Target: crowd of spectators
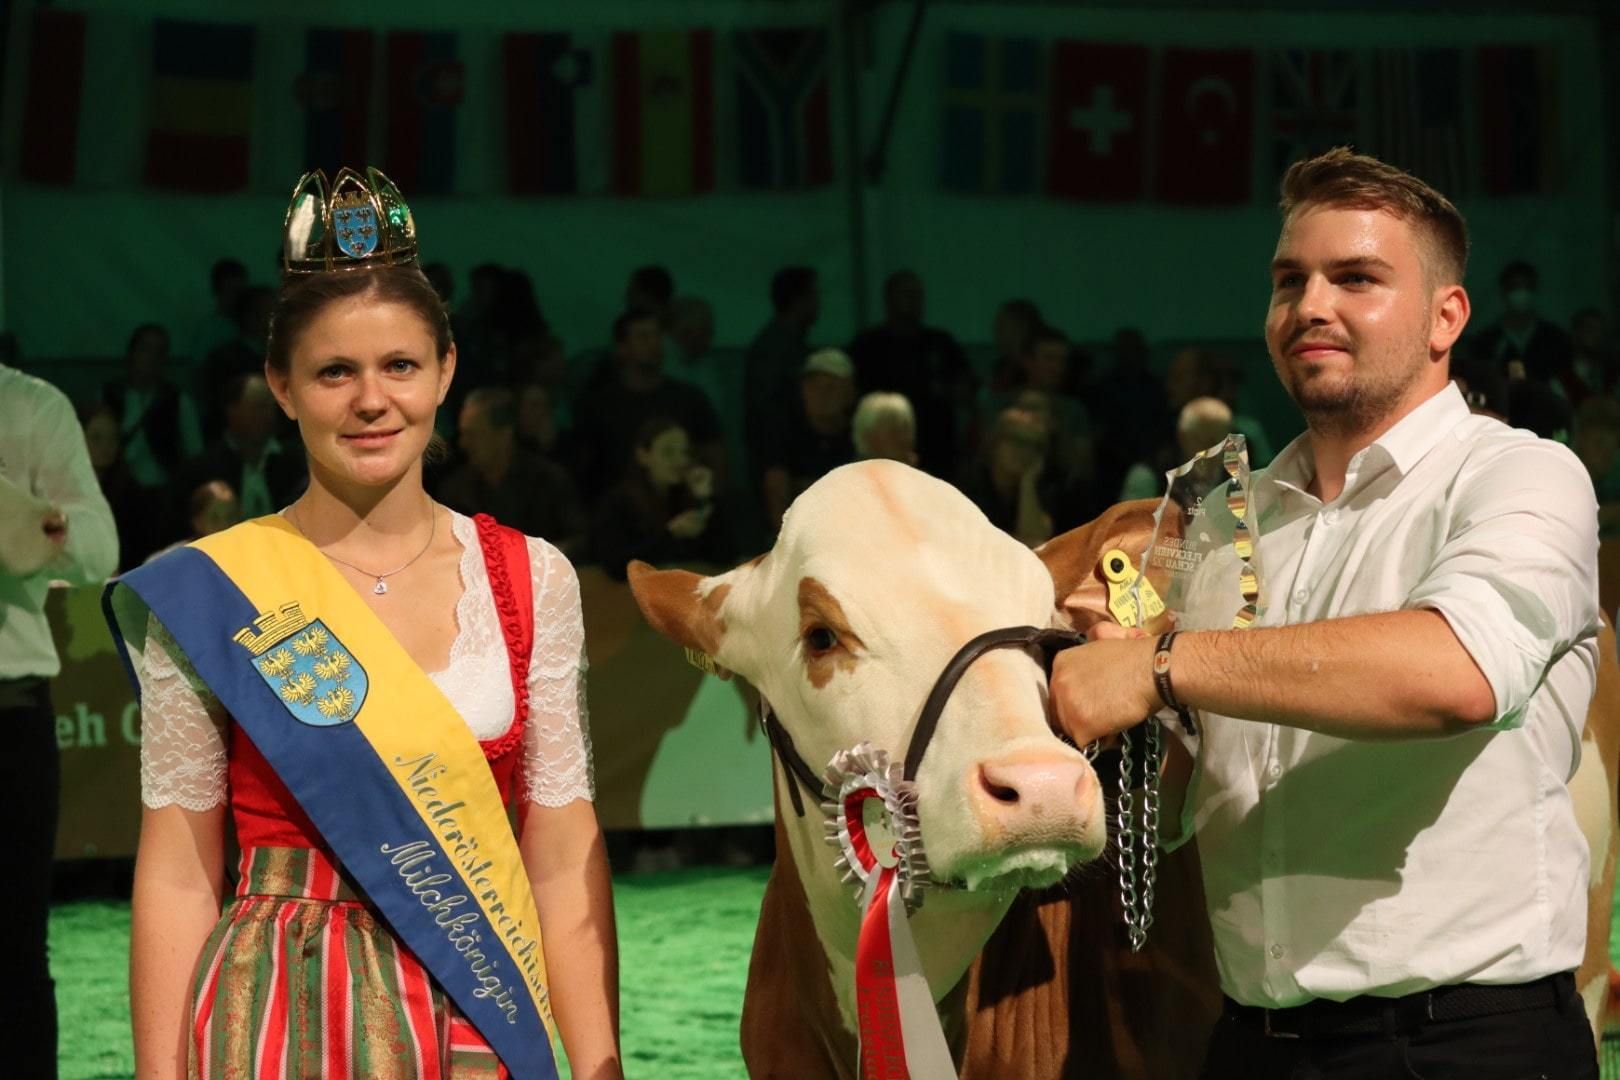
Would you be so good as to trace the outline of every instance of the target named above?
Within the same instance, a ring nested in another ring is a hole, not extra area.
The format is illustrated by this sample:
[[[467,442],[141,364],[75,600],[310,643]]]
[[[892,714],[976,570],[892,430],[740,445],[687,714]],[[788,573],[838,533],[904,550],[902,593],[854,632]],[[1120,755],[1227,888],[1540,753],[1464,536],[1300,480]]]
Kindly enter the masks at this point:
[[[460,304],[447,266],[424,267],[450,313],[458,352],[458,379],[440,421],[453,453],[429,467],[429,486],[444,503],[464,513],[484,512],[620,576],[627,561],[724,563],[767,548],[793,498],[831,469],[866,456],[903,460],[959,487],[997,525],[1031,546],[1095,516],[1114,501],[1161,495],[1165,472],[1233,432],[1246,437],[1252,465],[1263,465],[1275,450],[1264,419],[1242,409],[1243,370],[1217,349],[1195,346],[1175,351],[1162,377],[1154,372],[1144,334],[1126,327],[1090,351],[1027,299],[1007,299],[993,312],[984,349],[969,349],[928,320],[926,287],[919,273],[901,269],[884,281],[882,319],[843,343],[819,333],[820,289],[814,269],[781,268],[767,285],[772,315],[741,350],[716,348],[716,311],[704,298],[679,293],[670,269],[643,265],[628,275],[620,313],[600,344],[570,350],[551,330],[527,273],[491,263],[473,268]],[[119,523],[125,569],[173,545],[286,505],[306,482],[302,454],[263,377],[264,350],[275,293],[226,258],[212,267],[210,308],[185,337],[188,365],[178,374],[170,328],[150,322],[132,329],[119,376],[79,407],[91,458]],[[1602,311],[1582,309],[1565,329],[1540,314],[1536,269],[1515,261],[1498,276],[1503,316],[1468,337],[1454,359],[1454,374],[1471,407],[1571,445],[1587,465],[1599,494],[1605,535],[1620,533],[1620,357]]]

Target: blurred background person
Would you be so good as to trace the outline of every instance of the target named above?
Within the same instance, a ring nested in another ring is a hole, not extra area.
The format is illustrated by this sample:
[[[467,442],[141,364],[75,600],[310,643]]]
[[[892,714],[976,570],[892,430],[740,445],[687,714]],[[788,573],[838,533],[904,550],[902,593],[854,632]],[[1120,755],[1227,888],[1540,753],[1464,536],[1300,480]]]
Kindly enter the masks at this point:
[[[147,539],[153,532],[152,508],[147,497],[123,460],[123,444],[117,417],[105,403],[97,401],[81,410],[80,419],[87,451],[98,485],[112,512],[119,541],[119,572],[140,565],[156,546]]]
[[[766,512],[772,532],[780,528],[782,517],[793,500],[828,471],[855,459],[850,430],[850,413],[855,397],[854,368],[849,356],[836,348],[824,348],[811,353],[802,367],[797,405],[767,444],[762,487],[765,494]]]
[[[1053,536],[1052,516],[1048,507],[1053,500],[1049,489],[1043,482],[1043,468],[1051,439],[1047,426],[1036,413],[1017,407],[1004,409],[996,418],[977,459],[959,487],[996,526],[1032,548]]]
[[[224,393],[224,428],[222,434],[181,470],[180,489],[194,491],[207,480],[223,480],[238,494],[241,516],[248,519],[274,513],[294,501],[307,484],[306,462],[301,451],[287,448],[275,434],[282,416],[263,374],[257,373],[236,375]]]
[[[851,422],[851,434],[857,460],[888,459],[914,466],[918,463],[915,442],[916,427],[914,411],[904,395],[881,391],[864,395],[857,404]]]
[[[628,561],[639,558],[659,566],[690,563],[716,565],[727,563],[733,555],[726,528],[719,522],[712,470],[693,462],[690,439],[684,428],[670,417],[655,417],[644,422],[633,440],[633,460],[622,481],[606,494],[593,517],[590,538],[591,556],[613,577],[623,581]]]
[[[1129,470],[1119,495],[1119,501],[1163,497],[1167,489],[1166,473],[1191,460],[1198,454],[1222,443],[1233,430],[1233,415],[1229,406],[1217,397],[1205,396],[1195,398],[1185,404],[1178,415],[1176,452],[1171,462],[1138,462]]]

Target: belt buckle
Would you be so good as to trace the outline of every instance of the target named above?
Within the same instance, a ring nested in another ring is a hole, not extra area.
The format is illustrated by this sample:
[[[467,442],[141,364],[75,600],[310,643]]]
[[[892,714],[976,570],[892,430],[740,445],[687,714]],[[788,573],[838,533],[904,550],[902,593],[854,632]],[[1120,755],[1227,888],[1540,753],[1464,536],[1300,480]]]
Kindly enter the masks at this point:
[[[1268,1008],[1263,1010],[1263,1032],[1266,1038],[1289,1039],[1297,1040],[1303,1037],[1299,1033],[1272,1029],[1272,1010]]]

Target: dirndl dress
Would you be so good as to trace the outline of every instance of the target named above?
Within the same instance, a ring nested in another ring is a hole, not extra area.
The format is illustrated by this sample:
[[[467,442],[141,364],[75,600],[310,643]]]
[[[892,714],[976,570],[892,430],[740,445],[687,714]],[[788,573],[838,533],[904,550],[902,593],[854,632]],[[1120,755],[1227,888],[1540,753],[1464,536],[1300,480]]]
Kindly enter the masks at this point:
[[[510,1075],[491,1047],[390,929],[332,856],[309,819],[240,726],[231,722],[228,734],[229,806],[241,852],[237,888],[202,950],[190,1003],[188,1080],[494,1080]],[[524,537],[480,515],[477,524],[511,667],[516,707],[513,723],[500,737],[481,743],[503,801],[512,807],[527,711],[526,683],[534,628]]]

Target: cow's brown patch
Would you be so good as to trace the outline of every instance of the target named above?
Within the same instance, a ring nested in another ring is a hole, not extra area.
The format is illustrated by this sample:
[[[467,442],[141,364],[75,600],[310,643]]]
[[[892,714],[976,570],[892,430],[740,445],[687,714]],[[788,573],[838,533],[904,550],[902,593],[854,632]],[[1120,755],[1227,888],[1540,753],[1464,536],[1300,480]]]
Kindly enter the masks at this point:
[[[838,646],[823,653],[813,653],[805,646],[806,671],[812,686],[818,689],[824,688],[838,672],[852,673],[857,663],[857,651],[864,649],[864,644],[852,629],[840,603],[824,585],[814,577],[806,576],[800,580],[798,591],[800,640],[814,628],[825,627],[838,637]]]
[[[1138,500],[1114,505],[1093,521],[1054,538],[1035,550],[1053,578],[1057,608],[1069,616],[1077,630],[1085,631],[1098,622],[1110,619],[1107,585],[1099,570],[1099,562],[1104,552],[1116,547],[1131,553],[1133,558],[1147,546],[1153,534],[1153,516],[1159,504],[1154,500]]]
[[[628,579],[634,597],[651,627],[680,644],[716,657],[725,633],[725,623],[719,616],[719,609],[729,589],[729,585],[718,586],[706,596],[699,595],[704,576],[685,570],[656,570],[646,563],[635,561],[628,566]]]

